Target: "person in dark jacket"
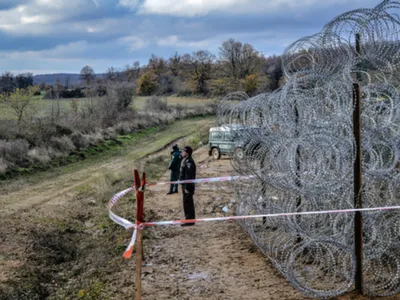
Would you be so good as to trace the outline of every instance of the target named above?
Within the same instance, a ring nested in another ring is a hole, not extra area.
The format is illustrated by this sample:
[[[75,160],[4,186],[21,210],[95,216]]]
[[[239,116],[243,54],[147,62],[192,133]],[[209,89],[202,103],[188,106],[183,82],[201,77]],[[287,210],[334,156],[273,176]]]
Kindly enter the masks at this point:
[[[183,159],[181,164],[180,173],[180,180],[188,180],[196,178],[196,165],[192,157],[192,151],[193,153],[192,147],[186,146],[181,150],[181,155]],[[182,184],[183,202],[183,206],[186,219],[195,219],[195,210],[193,197],[195,189],[195,183],[186,183]],[[185,223],[181,226],[188,226],[195,225],[195,223]]]
[[[168,169],[170,170],[170,181],[177,181],[179,178],[180,169],[181,161],[181,157],[179,148],[177,144],[176,144],[172,147],[171,156],[171,161],[170,161]],[[173,194],[174,193],[178,193],[178,184],[170,184],[170,189],[167,195]]]

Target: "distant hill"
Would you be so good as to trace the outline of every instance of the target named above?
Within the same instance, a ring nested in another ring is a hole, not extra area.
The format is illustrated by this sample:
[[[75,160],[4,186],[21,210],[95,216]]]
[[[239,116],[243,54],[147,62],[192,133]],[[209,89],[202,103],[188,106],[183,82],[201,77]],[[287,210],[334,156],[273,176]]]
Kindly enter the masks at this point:
[[[51,85],[54,85],[57,81],[58,80],[60,84],[65,85],[67,80],[69,80],[69,85],[75,85],[80,83],[81,81],[78,74],[57,73],[59,74],[45,74],[35,75],[33,76],[34,84],[39,84],[43,83]]]
[[[71,73],[72,74],[64,73],[56,73],[54,74],[43,74],[35,75],[33,76],[34,84],[39,84],[44,83],[50,85],[54,85],[57,81],[58,79],[60,84],[65,85],[68,78],[69,80],[69,85],[76,85],[81,83],[80,76],[79,74],[75,74]],[[104,78],[106,74],[96,74],[96,78]]]

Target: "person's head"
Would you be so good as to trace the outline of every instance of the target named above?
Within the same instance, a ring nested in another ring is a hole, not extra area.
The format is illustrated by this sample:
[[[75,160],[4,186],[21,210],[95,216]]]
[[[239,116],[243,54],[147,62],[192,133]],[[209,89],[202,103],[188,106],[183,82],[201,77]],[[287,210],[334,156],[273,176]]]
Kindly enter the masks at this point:
[[[176,144],[172,146],[172,150],[175,151],[179,151],[179,148],[177,144]]]
[[[188,157],[190,157],[192,155],[193,149],[189,146],[185,146],[181,151],[181,156],[185,158]]]

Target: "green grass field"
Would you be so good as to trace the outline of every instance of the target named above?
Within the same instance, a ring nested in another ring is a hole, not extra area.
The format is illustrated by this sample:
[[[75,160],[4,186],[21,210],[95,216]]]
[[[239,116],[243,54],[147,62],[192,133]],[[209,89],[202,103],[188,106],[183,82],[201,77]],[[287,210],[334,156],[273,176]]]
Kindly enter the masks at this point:
[[[61,113],[71,111],[72,107],[72,104],[74,100],[77,102],[79,109],[81,109],[88,105],[90,101],[95,101],[95,99],[84,98],[52,100],[42,99],[42,96],[36,96],[33,102],[32,109],[34,109],[34,114],[40,116],[50,116],[52,112],[56,113],[59,109]],[[205,105],[211,103],[217,99],[200,98],[192,97],[184,97],[169,96],[160,98],[169,105],[175,105],[179,104],[183,106],[191,107],[201,105]],[[15,119],[15,116],[11,107],[3,103],[0,103],[0,119],[4,120],[8,120]],[[132,105],[135,109],[140,110],[144,109],[145,101],[151,97],[138,96],[134,98]]]

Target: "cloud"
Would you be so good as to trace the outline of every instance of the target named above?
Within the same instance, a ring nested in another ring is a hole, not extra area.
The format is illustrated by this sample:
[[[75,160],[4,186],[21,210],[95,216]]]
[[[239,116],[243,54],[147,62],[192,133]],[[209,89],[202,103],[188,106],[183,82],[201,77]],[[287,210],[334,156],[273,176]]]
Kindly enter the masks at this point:
[[[256,13],[271,14],[278,11],[286,10],[290,10],[294,11],[298,9],[305,10],[317,6],[333,4],[339,4],[348,2],[348,0],[326,0],[322,1],[318,0],[305,0],[301,1],[297,0],[272,0],[268,1],[264,0],[182,0],[178,1],[174,0],[146,0],[139,6],[139,13],[144,14],[152,14],[178,16],[190,17],[202,15],[206,15],[211,13],[218,12],[224,14],[229,13],[233,14]],[[353,0],[353,2],[363,2],[360,0]],[[130,0],[122,0],[126,2]]]
[[[10,9],[19,5],[27,1],[21,0],[1,0],[0,3],[0,11]]]
[[[35,4],[40,7],[50,8],[55,9],[63,9],[61,8],[65,7],[65,1],[61,0],[36,0],[36,2],[31,3],[31,7],[35,6]]]
[[[11,7],[7,9],[0,10],[0,31],[6,32],[11,34],[24,36],[33,34],[36,35],[45,35],[54,32],[53,28],[78,16],[81,14],[87,14],[94,5],[99,8],[99,4],[98,0],[70,0],[66,1],[62,0],[31,0],[17,6]],[[51,24],[54,26],[48,26]]]
[[[145,48],[146,47],[150,44],[150,42],[139,36],[135,36],[134,35],[130,36],[127,36],[120,39],[119,40],[120,44],[128,47],[130,51],[133,51]]]
[[[119,0],[118,5],[120,6],[129,8],[130,10],[134,10],[138,7],[139,1],[140,0]]]
[[[188,51],[207,50],[215,50],[222,40],[220,36],[212,38],[202,39],[196,40],[192,38],[191,40],[184,40],[176,35],[169,36],[155,39],[154,43],[159,46],[165,47],[176,48],[180,48],[180,50]]]
[[[140,7],[139,12],[143,14],[153,14],[181,16],[187,16],[204,15],[210,12],[214,11],[223,10],[231,7],[238,4],[247,2],[244,0],[184,0],[179,1],[171,0],[145,0],[143,4]]]
[[[79,42],[74,42],[64,45],[59,45],[51,49],[42,50],[38,51],[32,51],[10,52],[3,52],[2,55],[5,59],[15,60],[24,58],[25,59],[29,58],[30,59],[55,59],[64,58],[62,59],[75,58],[80,57],[88,48],[88,43],[85,41],[77,41]]]

